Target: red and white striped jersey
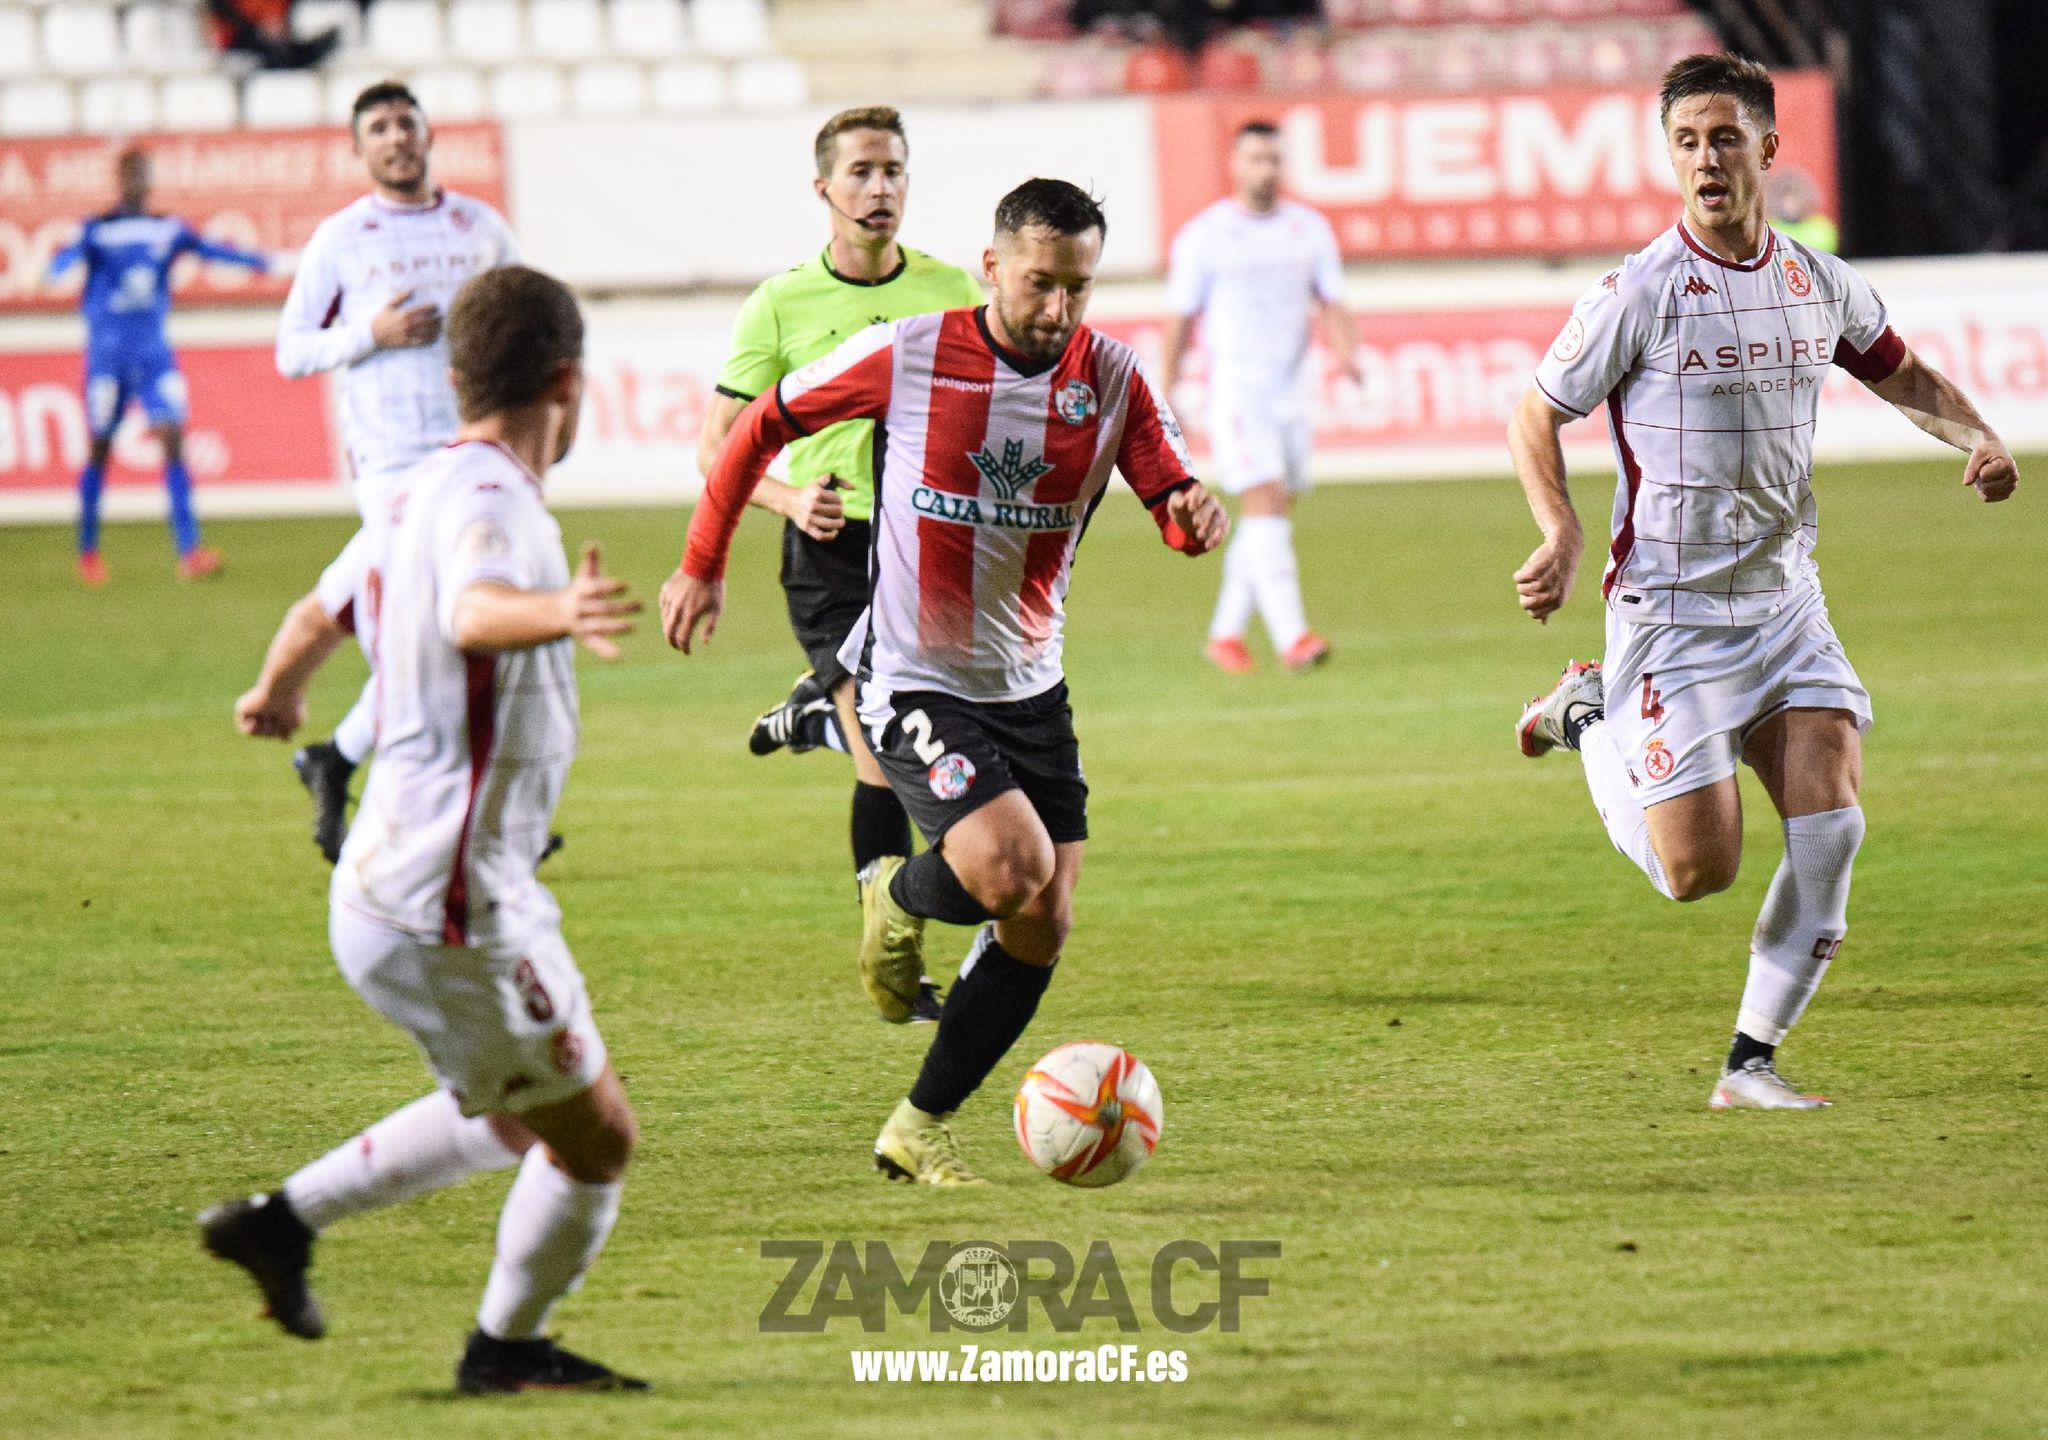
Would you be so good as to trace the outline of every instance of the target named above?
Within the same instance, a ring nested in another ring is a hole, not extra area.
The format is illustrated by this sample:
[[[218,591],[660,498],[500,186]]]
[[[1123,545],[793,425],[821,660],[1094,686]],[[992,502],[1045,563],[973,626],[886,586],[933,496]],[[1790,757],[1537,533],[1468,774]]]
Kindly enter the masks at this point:
[[[412,466],[452,438],[459,426],[445,335],[428,346],[379,350],[371,334],[372,319],[398,294],[412,292],[408,305],[437,304],[445,316],[461,284],[483,271],[518,262],[516,244],[504,219],[489,204],[441,189],[430,204],[401,208],[367,194],[323,221],[306,244],[280,318],[276,357],[279,372],[293,378],[335,370],[344,441],[352,472],[381,495],[381,480]]]
[[[1014,701],[1041,693],[1060,682],[1064,607],[1076,546],[1115,468],[1150,509],[1169,545],[1192,552],[1192,541],[1166,518],[1167,498],[1193,481],[1179,426],[1129,346],[1080,326],[1057,361],[1034,365],[1001,350],[987,329],[985,308],[946,311],[870,327],[753,402],[725,442],[692,525],[683,567],[698,579],[718,579],[739,513],[770,458],[788,441],[849,418],[875,419],[880,447],[868,610],[841,655],[848,668],[882,691],[934,690],[980,702]]]
[[[1889,376],[1905,354],[1876,292],[1845,262],[1768,230],[1761,253],[1744,264],[1729,263],[1708,251],[1679,223],[1607,275],[1582,298],[1535,374],[1537,385],[1558,409],[1580,416],[1606,405],[1620,475],[1604,590],[1610,608],[1630,622],[1703,626],[1751,626],[1780,612],[1795,586],[1813,576],[1818,514],[1810,483],[1813,430],[1821,388],[1831,364],[1869,382]]]
[[[579,724],[572,641],[566,638],[525,650],[471,656],[455,647],[455,604],[468,586],[488,580],[525,590],[560,590],[570,579],[559,527],[545,506],[538,480],[508,451],[487,442],[465,442],[438,451],[405,475],[403,510],[356,605],[374,612],[378,695],[377,759],[333,877],[332,899],[433,944],[514,944],[537,925],[559,921],[559,909],[534,876],[577,745]]]

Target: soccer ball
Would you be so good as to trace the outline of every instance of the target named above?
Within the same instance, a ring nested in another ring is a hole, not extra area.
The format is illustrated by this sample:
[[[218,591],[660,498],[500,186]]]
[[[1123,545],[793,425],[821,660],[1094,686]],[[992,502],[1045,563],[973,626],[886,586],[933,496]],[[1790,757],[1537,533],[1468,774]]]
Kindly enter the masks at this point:
[[[1147,1160],[1160,1141],[1164,1107],[1158,1086],[1147,1067],[1124,1049],[1104,1043],[1074,1042],[1051,1051],[1029,1070],[1016,1096],[1014,1114],[1017,1137],[1025,1155],[1039,1170],[1064,1183],[1089,1188],[1109,1186],[1131,1175]]]

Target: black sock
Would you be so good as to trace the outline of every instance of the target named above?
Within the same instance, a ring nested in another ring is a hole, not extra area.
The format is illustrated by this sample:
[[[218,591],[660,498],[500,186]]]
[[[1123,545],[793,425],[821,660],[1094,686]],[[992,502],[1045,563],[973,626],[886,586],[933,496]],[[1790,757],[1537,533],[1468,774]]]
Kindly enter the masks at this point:
[[[1563,726],[1567,748],[1579,751],[1583,731],[1591,725],[1604,720],[1604,709],[1588,705],[1575,707],[1567,713]]]
[[[975,962],[949,992],[937,1031],[909,1097],[914,1106],[935,1115],[953,1111],[975,1091],[1025,1031],[1051,978],[1052,967],[1028,966],[1001,948],[990,929],[977,938]]]
[[[894,855],[908,856],[913,848],[909,816],[891,788],[857,781],[853,791],[851,810],[851,842],[856,873],[878,857]]]
[[[913,859],[899,871],[891,882],[890,894],[909,913],[951,924],[967,926],[981,924],[993,918],[992,914],[966,890],[939,850],[928,850]]]
[[[1760,1057],[1768,1062],[1773,1059],[1776,1046],[1759,1041],[1742,1032],[1736,1030],[1724,1069],[1739,1071],[1749,1059]]]

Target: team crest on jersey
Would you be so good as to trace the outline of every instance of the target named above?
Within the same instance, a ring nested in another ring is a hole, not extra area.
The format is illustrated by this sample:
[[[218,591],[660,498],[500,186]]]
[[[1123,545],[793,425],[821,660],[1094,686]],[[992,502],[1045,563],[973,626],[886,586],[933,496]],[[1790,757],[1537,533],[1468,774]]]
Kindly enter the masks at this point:
[[[473,219],[466,207],[452,207],[450,213],[450,219],[452,226],[458,231],[467,233],[473,226]]]
[[[1660,782],[1670,777],[1675,769],[1675,760],[1670,751],[1662,740],[1652,739],[1647,746],[1644,761],[1645,768],[1652,781]]]
[[[1066,383],[1054,394],[1054,408],[1061,419],[1072,426],[1081,426],[1099,410],[1098,401],[1094,389],[1083,381],[1076,379]]]
[[[1795,257],[1787,257],[1783,262],[1783,272],[1786,285],[1791,294],[1797,297],[1803,297],[1811,293],[1812,285],[1810,277]]]
[[[956,752],[946,754],[930,766],[928,773],[928,783],[935,797],[942,801],[957,801],[967,794],[976,779],[976,768],[966,756]]]
[[[1003,442],[1003,453],[999,460],[985,447],[976,452],[966,452],[982,477],[1006,500],[1014,500],[1027,486],[1053,471],[1054,467],[1040,455],[1025,460],[1023,441],[1009,438]]]
[[[1551,353],[1560,362],[1569,363],[1576,359],[1582,351],[1585,343],[1585,328],[1581,319],[1574,314],[1568,321],[1554,343]]]

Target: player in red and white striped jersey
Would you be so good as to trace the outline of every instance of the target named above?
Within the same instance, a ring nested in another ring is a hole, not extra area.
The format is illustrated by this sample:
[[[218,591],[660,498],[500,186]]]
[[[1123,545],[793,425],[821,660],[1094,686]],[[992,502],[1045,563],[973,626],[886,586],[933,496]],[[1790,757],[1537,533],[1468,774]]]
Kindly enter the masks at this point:
[[[662,590],[664,631],[686,654],[701,623],[708,638],[722,608],[724,559],[747,496],[781,446],[824,425],[861,417],[877,421],[882,438],[868,610],[841,655],[859,681],[859,714],[890,782],[933,847],[914,859],[884,858],[864,881],[863,973],[871,996],[889,1018],[906,1018],[917,995],[924,919],[982,926],[950,995],[918,1081],[876,1141],[876,1166],[892,1177],[939,1185],[975,1184],[944,1122],[1010,1049],[1031,1019],[1065,941],[1086,834],[1086,791],[1061,666],[1065,602],[1075,550],[1116,469],[1150,510],[1167,544],[1193,556],[1215,549],[1229,528],[1222,508],[1190,474],[1177,421],[1129,348],[1082,325],[1107,225],[1097,204],[1065,181],[1031,180],[1001,201],[984,267],[993,304],[875,325],[757,399],[740,418],[708,478],[681,567]]]
[[[1605,277],[1575,308],[1510,426],[1510,448],[1544,540],[1515,577],[1524,610],[1542,621],[1568,598],[1584,541],[1566,490],[1560,427],[1605,405],[1620,473],[1606,575],[1607,643],[1605,666],[1571,663],[1553,691],[1525,708],[1517,732],[1523,754],[1575,748],[1610,837],[1666,897],[1689,902],[1728,888],[1736,876],[1742,839],[1737,760],[1754,768],[1783,819],[1786,849],[1755,931],[1734,1042],[1709,1102],[1713,1108],[1818,1109],[1828,1102],[1797,1091],[1775,1072],[1775,1050],[1811,1000],[1844,936],[1852,864],[1863,837],[1860,733],[1871,722],[1870,700],[1830,623],[1813,560],[1818,518],[1809,478],[1819,391],[1831,365],[1844,368],[1927,432],[1969,454],[1963,478],[1986,502],[2007,499],[2019,481],[2012,455],[1962,393],[1899,340],[1875,291],[1846,264],[1770,229],[1763,178],[1777,151],[1772,80],[1761,65],[1724,54],[1682,59],[1664,77],[1661,114],[1686,210],[1677,225]]]

